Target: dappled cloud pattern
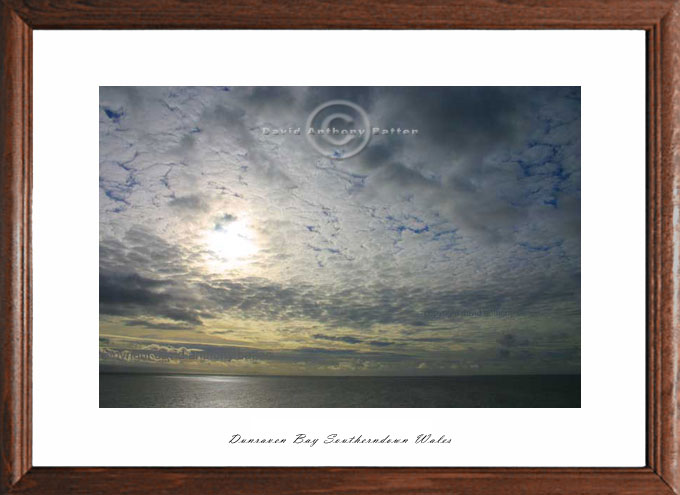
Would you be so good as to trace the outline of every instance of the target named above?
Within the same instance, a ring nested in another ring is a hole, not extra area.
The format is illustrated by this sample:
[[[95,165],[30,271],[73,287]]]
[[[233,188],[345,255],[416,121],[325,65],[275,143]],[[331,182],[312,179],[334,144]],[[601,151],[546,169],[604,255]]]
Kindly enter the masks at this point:
[[[100,363],[103,369],[243,374],[347,375],[416,375],[580,373],[580,89],[571,87],[378,88],[358,87],[101,87],[99,112],[100,132]],[[357,156],[339,161],[321,156],[302,136],[265,133],[261,130],[302,127],[313,108],[331,99],[345,99],[363,106],[375,126],[418,129],[417,135],[376,135]]]

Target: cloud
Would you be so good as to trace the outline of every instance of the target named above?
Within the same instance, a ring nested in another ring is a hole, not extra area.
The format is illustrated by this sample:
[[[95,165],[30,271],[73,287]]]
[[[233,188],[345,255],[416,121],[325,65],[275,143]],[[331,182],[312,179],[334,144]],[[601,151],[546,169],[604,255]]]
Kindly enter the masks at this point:
[[[349,344],[354,344],[361,343],[362,339],[356,337],[350,336],[336,336],[320,334],[314,334],[312,337],[315,339],[327,340],[331,341],[348,343]]]
[[[169,334],[196,342],[228,342],[230,351],[211,350],[217,359],[249,359],[259,363],[306,363],[341,368],[351,359],[372,362],[398,374],[397,355],[404,372],[415,372],[420,362],[461,370],[533,372],[579,371],[581,358],[572,351],[580,346],[580,88],[401,88],[303,88],[102,88],[100,92],[100,309],[102,325],[117,334],[162,340]],[[374,126],[419,128],[418,136],[374,136],[366,150],[351,159],[335,162],[318,155],[302,136],[263,135],[261,129],[304,125],[309,111],[329,99],[347,99],[365,107]],[[247,236],[232,236],[230,242],[248,242],[248,258],[234,261],[212,251],[211,235],[235,222],[248,226]]]
[[[178,197],[171,199],[169,203],[170,206],[177,209],[198,212],[207,210],[208,206],[205,201],[205,199],[197,195],[187,195],[189,196]]]
[[[155,323],[151,321],[147,320],[135,319],[131,319],[124,322],[125,326],[137,327],[141,327],[149,329],[162,330],[185,330],[191,328],[184,324],[168,323]]]
[[[498,342],[501,346],[506,347],[525,346],[530,344],[529,340],[525,338],[520,338],[513,334],[503,334],[498,340]]]
[[[214,229],[217,230],[221,230],[225,228],[225,227],[236,220],[237,218],[230,214],[226,213],[222,215],[216,220]]]
[[[197,325],[201,325],[201,313],[191,307],[195,298],[188,290],[171,281],[146,278],[135,273],[123,274],[114,274],[101,271],[99,283],[100,314],[104,314],[120,316],[147,315],[162,317],[181,322]]]

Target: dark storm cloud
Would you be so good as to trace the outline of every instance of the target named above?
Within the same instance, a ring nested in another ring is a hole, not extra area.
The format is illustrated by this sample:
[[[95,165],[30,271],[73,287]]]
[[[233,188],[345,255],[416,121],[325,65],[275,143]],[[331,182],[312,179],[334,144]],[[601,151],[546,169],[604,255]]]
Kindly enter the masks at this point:
[[[169,242],[152,232],[148,226],[135,225],[124,233],[121,239],[102,236],[99,247],[100,273],[122,276],[140,276],[154,282],[169,284],[174,284],[179,287],[185,276],[190,273],[192,260],[196,255],[177,243]]]
[[[426,145],[433,151],[424,157],[443,162],[437,166],[449,169],[451,160],[456,157],[477,159],[491,150],[514,144],[530,124],[527,120],[533,112],[541,93],[548,95],[562,89],[542,88],[490,88],[460,87],[450,88],[442,87],[420,88],[397,87],[377,89],[368,94],[376,94],[392,103],[385,114],[380,116],[378,124],[387,124],[391,127],[416,128],[419,132],[418,139],[426,141]],[[391,157],[401,151],[403,140],[392,139],[389,143],[374,145],[357,159],[371,169],[377,163],[389,162]],[[467,162],[468,170],[473,171],[473,163]]]
[[[396,344],[394,342],[382,341],[369,341],[368,344],[375,347],[386,347],[391,346]]]
[[[196,325],[202,325],[200,316],[211,316],[207,313],[194,310],[196,300],[185,289],[174,282],[145,278],[135,273],[125,274],[119,274],[100,272],[99,283],[100,313],[119,316],[155,316]]]
[[[462,227],[490,242],[506,241],[516,237],[514,226],[528,220],[536,209],[525,201],[528,193],[536,189],[531,180],[526,180],[527,188],[514,180],[519,176],[545,175],[552,192],[544,201],[546,205],[555,203],[571,173],[558,165],[566,154],[578,153],[580,142],[570,141],[551,144],[555,128],[579,123],[580,95],[578,88],[500,88],[381,88],[378,97],[395,102],[381,119],[392,127],[418,128],[418,141],[421,152],[418,162],[404,163],[401,145],[375,139],[369,148],[353,160],[366,170],[376,171],[367,183],[372,194],[417,194],[446,218],[456,219]],[[580,225],[580,201],[565,197],[555,221],[561,223],[575,236]],[[514,156],[508,152],[535,133],[529,146],[543,146],[551,151],[547,156]],[[540,110],[546,101],[560,101],[562,106],[561,119],[540,116]],[[499,153],[505,155],[502,162],[490,163],[489,158]]]
[[[551,97],[559,92],[562,88],[460,87],[452,88],[432,87],[425,90],[418,88],[396,88],[386,90],[387,96],[395,101],[402,100],[406,103],[393,107],[394,111],[385,118],[394,121],[398,125],[418,128],[424,138],[433,143],[445,143],[458,152],[478,154],[490,146],[496,148],[515,143],[524,136],[527,128],[530,124],[529,119],[539,101],[546,96]]]
[[[338,336],[319,334],[315,334],[311,336],[315,339],[325,340],[353,344],[361,343],[363,340],[359,338],[351,336]]]
[[[157,304],[163,300],[163,296],[159,289],[171,286],[172,282],[158,280],[154,280],[142,277],[137,274],[112,274],[100,273],[99,286],[99,291],[100,303],[105,304],[135,304],[144,305]]]
[[[134,319],[125,321],[125,326],[137,327],[141,327],[149,329],[160,330],[186,330],[190,327],[185,324],[158,323],[151,322],[147,320]]]

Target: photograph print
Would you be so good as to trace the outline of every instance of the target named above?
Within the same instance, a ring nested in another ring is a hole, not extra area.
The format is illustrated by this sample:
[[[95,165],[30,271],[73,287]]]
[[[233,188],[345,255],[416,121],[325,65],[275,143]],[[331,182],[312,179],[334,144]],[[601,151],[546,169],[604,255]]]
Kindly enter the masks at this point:
[[[99,407],[113,408],[579,408],[581,403],[580,227],[581,179],[581,87],[99,87]]]

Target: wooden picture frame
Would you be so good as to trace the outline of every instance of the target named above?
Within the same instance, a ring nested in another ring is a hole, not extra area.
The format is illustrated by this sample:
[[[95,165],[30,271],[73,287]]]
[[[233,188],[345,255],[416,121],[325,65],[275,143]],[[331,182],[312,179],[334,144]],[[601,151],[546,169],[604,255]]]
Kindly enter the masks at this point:
[[[0,306],[2,374],[0,381],[1,396],[0,489],[2,493],[43,494],[58,493],[107,494],[180,493],[213,494],[395,493],[536,494],[661,494],[680,493],[680,262],[680,195],[680,0],[436,0],[429,2],[395,0],[327,2],[312,0],[273,2],[242,0],[231,2],[188,0],[134,0],[48,1],[0,0]],[[635,468],[220,468],[33,468],[31,464],[32,423],[31,342],[32,31],[36,29],[247,29],[305,28],[406,29],[635,29],[646,30],[647,52],[647,467]]]

